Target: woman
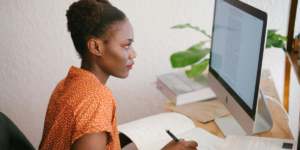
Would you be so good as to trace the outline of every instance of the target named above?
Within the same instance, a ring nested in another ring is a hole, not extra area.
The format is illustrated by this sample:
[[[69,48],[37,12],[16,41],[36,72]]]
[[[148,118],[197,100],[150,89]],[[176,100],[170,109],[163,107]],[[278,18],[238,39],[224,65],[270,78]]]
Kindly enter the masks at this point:
[[[68,21],[67,25],[73,41],[76,50],[82,59],[81,68],[71,67],[66,78],[59,82],[52,94],[48,105],[42,138],[39,149],[70,149],[74,150],[81,149],[87,150],[91,149],[104,150],[118,150],[131,142],[126,136],[118,134],[116,115],[116,106],[113,94],[105,85],[110,75],[121,78],[126,78],[134,63],[133,59],[136,57],[136,53],[131,45],[134,39],[133,28],[123,12],[113,6],[106,0],[80,0],[71,5],[66,15]],[[163,148],[165,150],[177,150],[195,149],[197,142],[180,140],[182,141],[177,143],[172,141]]]

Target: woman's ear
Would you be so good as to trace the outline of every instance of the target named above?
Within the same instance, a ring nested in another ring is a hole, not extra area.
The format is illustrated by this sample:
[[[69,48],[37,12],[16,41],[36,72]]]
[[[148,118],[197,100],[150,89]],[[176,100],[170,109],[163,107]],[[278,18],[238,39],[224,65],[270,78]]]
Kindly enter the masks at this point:
[[[93,54],[97,56],[101,56],[101,54],[103,47],[104,46],[102,41],[100,39],[94,38],[90,38],[87,43],[87,47],[89,51]]]

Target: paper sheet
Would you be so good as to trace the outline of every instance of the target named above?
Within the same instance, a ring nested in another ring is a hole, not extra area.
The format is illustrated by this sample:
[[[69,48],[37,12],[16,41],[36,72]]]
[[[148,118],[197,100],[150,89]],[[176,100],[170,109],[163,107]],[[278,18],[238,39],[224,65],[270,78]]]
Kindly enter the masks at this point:
[[[240,149],[247,150],[295,150],[297,149],[297,145],[296,143],[297,141],[282,139],[271,138],[267,138],[251,136],[244,136],[232,135],[228,135],[225,140],[220,149],[221,150],[242,150]]]
[[[191,118],[201,122],[204,123],[211,121],[212,121],[215,119],[229,114],[229,112],[222,103],[222,102],[217,99],[214,99],[210,100],[204,101],[188,104],[180,106],[176,106],[172,104],[166,104],[161,107],[168,109],[169,109],[187,116]]]

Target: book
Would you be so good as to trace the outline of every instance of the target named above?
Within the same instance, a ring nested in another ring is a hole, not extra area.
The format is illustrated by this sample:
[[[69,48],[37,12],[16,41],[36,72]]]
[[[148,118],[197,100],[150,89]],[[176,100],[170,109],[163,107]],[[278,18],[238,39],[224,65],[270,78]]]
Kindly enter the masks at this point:
[[[201,128],[195,126],[192,120],[185,116],[181,114],[177,113],[162,113],[156,115],[144,118],[131,122],[124,124],[118,126],[118,130],[129,138],[136,146],[140,150],[160,150],[168,143],[173,139],[167,134],[166,129],[170,130],[178,139],[183,139],[186,141],[195,140],[198,144],[197,150],[297,150],[297,141],[293,140],[260,137],[250,136],[228,135],[225,140],[212,134]]]
[[[157,85],[162,93],[170,99],[168,100],[172,100],[174,101],[176,106],[182,105],[195,102],[200,101],[216,98],[216,96],[214,92],[208,87],[207,83],[207,79],[204,75],[200,75],[196,77],[190,78],[188,78],[185,72],[177,72],[159,76],[157,76]]]
[[[203,129],[196,127],[192,120],[185,116],[181,114],[177,113],[164,113],[144,118],[118,126],[118,130],[124,134],[133,141],[139,150],[160,150],[168,143],[173,139],[166,133],[166,129],[168,129],[179,139],[185,139],[186,141],[193,140],[198,143],[198,150],[218,150],[225,139],[223,139],[218,137],[208,132]]]

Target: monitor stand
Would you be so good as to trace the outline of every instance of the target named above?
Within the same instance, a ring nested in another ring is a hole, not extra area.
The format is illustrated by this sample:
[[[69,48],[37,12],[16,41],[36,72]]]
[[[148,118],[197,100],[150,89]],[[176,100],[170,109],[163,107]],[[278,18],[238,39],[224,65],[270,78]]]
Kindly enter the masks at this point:
[[[268,131],[272,128],[273,124],[273,122],[272,117],[267,104],[266,101],[262,88],[260,86],[260,89],[257,109],[254,126],[253,134],[263,133]],[[225,136],[226,136],[229,134],[242,135],[246,135],[246,133],[238,123],[233,117],[228,117],[224,118],[219,118],[215,119],[215,122]]]

